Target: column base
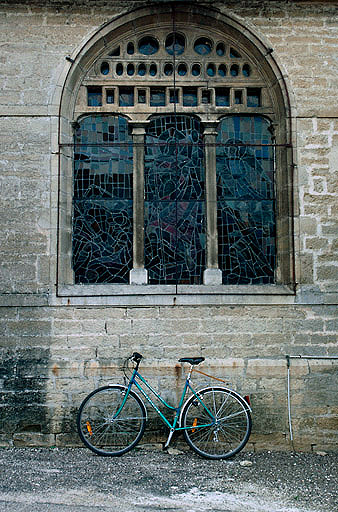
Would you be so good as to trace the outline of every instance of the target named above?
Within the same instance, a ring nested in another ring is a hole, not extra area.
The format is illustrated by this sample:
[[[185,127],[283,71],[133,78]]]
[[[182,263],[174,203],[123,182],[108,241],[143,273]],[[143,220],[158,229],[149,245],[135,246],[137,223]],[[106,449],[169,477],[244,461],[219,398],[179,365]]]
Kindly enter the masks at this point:
[[[138,285],[142,285],[147,284],[147,277],[148,273],[146,269],[142,268],[134,268],[130,271],[129,280],[130,284]]]
[[[222,272],[220,269],[212,268],[208,268],[204,271],[203,276],[203,284],[206,285],[218,285],[222,284]]]

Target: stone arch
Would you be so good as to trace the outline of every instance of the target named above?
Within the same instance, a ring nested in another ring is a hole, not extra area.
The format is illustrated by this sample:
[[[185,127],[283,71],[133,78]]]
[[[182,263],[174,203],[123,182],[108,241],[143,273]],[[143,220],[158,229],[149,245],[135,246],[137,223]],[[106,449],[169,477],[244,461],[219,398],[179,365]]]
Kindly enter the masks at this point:
[[[53,104],[59,103],[59,117],[58,140],[60,150],[59,229],[58,282],[62,284],[72,284],[72,277],[69,263],[71,255],[71,227],[69,222],[71,207],[69,195],[69,185],[71,177],[71,148],[73,133],[73,124],[76,120],[76,104],[82,81],[97,60],[111,50],[113,43],[120,40],[128,34],[133,35],[152,30],[156,31],[160,26],[169,32],[173,25],[195,27],[207,33],[211,25],[217,33],[226,33],[230,41],[234,41],[239,49],[249,55],[264,79],[269,91],[273,108],[270,118],[275,126],[276,154],[279,160],[276,183],[278,212],[277,221],[277,238],[279,261],[277,281],[281,284],[292,285],[294,280],[294,273],[292,227],[292,152],[284,149],[292,145],[291,104],[286,79],[267,41],[256,35],[255,31],[238,20],[215,9],[181,3],[170,3],[140,8],[118,16],[90,35],[80,50],[76,52],[70,57],[60,78]]]

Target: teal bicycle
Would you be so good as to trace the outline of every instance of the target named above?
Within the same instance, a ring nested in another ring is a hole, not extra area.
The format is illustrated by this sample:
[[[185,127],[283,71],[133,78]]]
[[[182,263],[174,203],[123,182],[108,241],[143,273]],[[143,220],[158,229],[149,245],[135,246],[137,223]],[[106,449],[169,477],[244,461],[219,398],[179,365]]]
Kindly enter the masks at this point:
[[[95,453],[104,456],[120,456],[132,449],[138,444],[144,434],[147,418],[147,412],[144,402],[132,388],[136,388],[154,409],[169,429],[169,435],[164,448],[168,447],[174,433],[181,430],[188,445],[201,456],[212,459],[225,459],[233,456],[244,448],[249,438],[251,430],[251,409],[248,397],[244,398],[233,390],[220,386],[212,386],[197,390],[191,386],[191,376],[194,371],[217,380],[222,380],[199,371],[195,367],[204,361],[203,357],[181,358],[178,362],[191,364],[178,407],[171,406],[159,395],[139,372],[139,366],[143,356],[135,351],[125,362],[125,376],[130,360],[133,364],[132,374],[127,385],[109,385],[96,389],[85,398],[78,411],[77,422],[78,433],[84,444]],[[149,396],[149,390],[174,416],[173,420],[167,418]],[[185,400],[188,391],[192,392],[190,396]]]

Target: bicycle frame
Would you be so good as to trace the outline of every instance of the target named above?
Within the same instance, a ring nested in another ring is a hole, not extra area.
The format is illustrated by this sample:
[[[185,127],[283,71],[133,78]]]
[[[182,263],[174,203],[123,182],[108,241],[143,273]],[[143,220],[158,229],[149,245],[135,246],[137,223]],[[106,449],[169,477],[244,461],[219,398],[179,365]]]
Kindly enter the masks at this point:
[[[179,419],[188,388],[204,408],[211,419],[211,422],[206,424],[196,425],[195,429],[206,427],[215,424],[216,420],[213,414],[205,405],[191,385],[190,382],[192,367],[189,371],[179,403],[178,407],[174,407],[168,404],[159,394],[147,381],[139,372],[137,368],[135,368],[127,386],[127,391],[120,407],[114,416],[114,418],[118,417],[128,397],[130,391],[133,385],[137,388],[148,402],[155,410],[165,424],[169,427],[170,431],[169,437],[167,441],[166,446],[168,445],[172,436],[175,431],[183,430],[187,430],[192,427],[188,427],[176,426]],[[168,419],[160,410],[140,384],[137,379],[147,387],[160,401],[166,408],[176,412],[173,422],[172,424]]]

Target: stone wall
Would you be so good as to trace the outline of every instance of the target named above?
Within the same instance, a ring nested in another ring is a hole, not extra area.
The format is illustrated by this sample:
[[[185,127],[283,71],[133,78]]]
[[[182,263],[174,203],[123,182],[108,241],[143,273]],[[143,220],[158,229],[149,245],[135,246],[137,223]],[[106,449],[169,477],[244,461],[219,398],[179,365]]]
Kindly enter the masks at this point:
[[[286,449],[290,448],[287,412],[287,367],[285,355],[337,356],[337,172],[338,162],[337,54],[337,2],[231,1],[208,2],[214,7],[239,20],[272,48],[288,84],[291,105],[294,151],[294,232],[297,293],[287,300],[275,296],[274,301],[236,298],[235,304],[194,306],[111,307],[78,301],[78,305],[56,296],[58,176],[58,147],[54,145],[58,122],[57,88],[67,67],[66,56],[73,55],[100,26],[122,12],[150,3],[145,1],[113,1],[109,3],[98,0],[94,2],[2,2],[0,9],[0,144],[1,227],[0,306],[1,363],[0,372],[1,403],[0,440],[2,445],[15,444],[72,445],[78,443],[74,421],[76,409],[84,396],[101,383],[121,380],[120,364],[135,349],[144,354],[143,372],[166,394],[175,401],[184,375],[176,359],[185,355],[204,355],[207,359],[204,368],[224,377],[239,391],[250,395],[254,413],[254,426],[249,449]],[[291,399],[295,447],[301,449],[337,449],[338,417],[337,388],[338,360],[291,360]],[[164,440],[164,434],[152,421],[147,439]]]

